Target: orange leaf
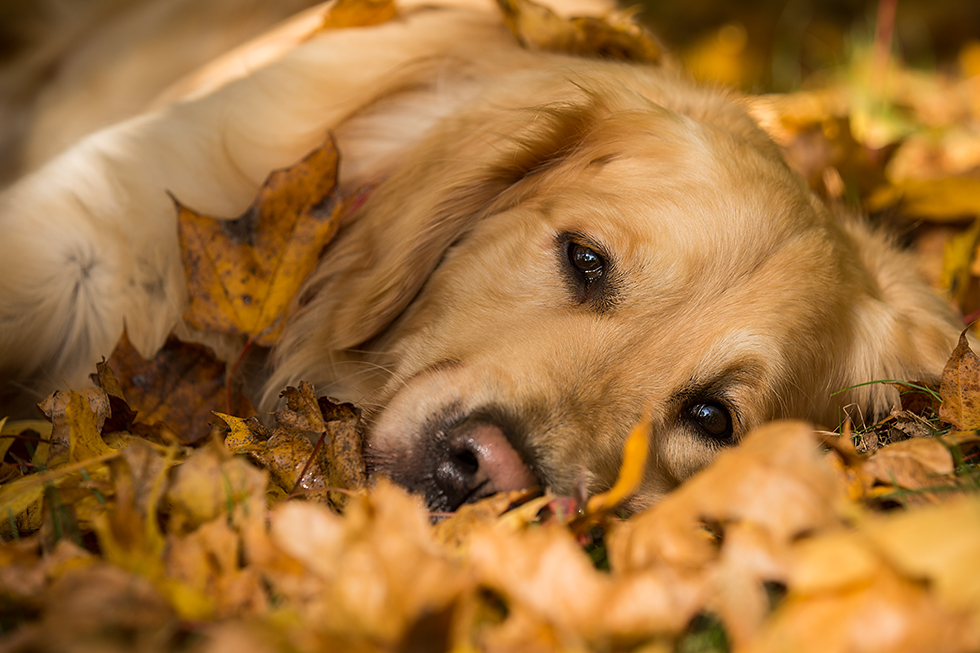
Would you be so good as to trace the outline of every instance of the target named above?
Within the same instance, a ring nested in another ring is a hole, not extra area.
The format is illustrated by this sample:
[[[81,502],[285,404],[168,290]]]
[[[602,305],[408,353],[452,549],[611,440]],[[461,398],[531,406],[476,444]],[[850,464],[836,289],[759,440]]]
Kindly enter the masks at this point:
[[[965,331],[962,331],[958,344],[945,367],[942,375],[940,391],[943,401],[940,411],[940,418],[950,423],[962,431],[980,429],[980,360],[970,347]]]
[[[398,14],[393,0],[338,0],[324,17],[320,30],[354,27],[364,27],[376,25],[389,21]]]
[[[191,303],[183,316],[193,328],[247,336],[258,344],[270,347],[280,338],[283,321],[283,313],[304,280],[315,266],[321,251],[336,231],[340,207],[336,194],[338,154],[332,139],[292,167],[275,171],[268,177],[251,206],[236,220],[222,220],[200,215],[173,199],[179,213],[179,234]]]
[[[586,515],[595,515],[610,511],[634,493],[640,485],[645,471],[649,448],[649,441],[651,424],[649,416],[645,416],[633,428],[624,445],[623,460],[618,477],[611,489],[590,498],[586,506]]]

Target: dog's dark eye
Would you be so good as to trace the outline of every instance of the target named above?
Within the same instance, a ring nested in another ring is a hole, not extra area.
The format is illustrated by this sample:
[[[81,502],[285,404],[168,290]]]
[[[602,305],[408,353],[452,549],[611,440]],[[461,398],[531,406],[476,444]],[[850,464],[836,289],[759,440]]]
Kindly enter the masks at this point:
[[[723,406],[714,402],[699,402],[691,405],[688,409],[689,417],[704,434],[715,440],[725,442],[731,439],[733,435],[733,426],[730,412]]]
[[[581,273],[587,283],[591,283],[601,278],[605,270],[605,260],[595,251],[577,243],[571,242],[568,247],[568,253],[569,261],[576,270]]]

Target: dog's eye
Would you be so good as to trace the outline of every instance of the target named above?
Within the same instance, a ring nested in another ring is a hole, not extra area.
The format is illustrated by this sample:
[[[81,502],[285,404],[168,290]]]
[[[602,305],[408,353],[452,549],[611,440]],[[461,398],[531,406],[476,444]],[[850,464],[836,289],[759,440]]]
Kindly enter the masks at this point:
[[[711,438],[723,442],[730,440],[733,434],[733,426],[730,412],[723,406],[714,402],[699,402],[691,405],[688,409],[689,416],[699,430]]]
[[[577,271],[581,273],[587,283],[591,283],[601,278],[605,270],[605,260],[595,251],[577,243],[571,242],[568,247],[568,257],[571,264]]]

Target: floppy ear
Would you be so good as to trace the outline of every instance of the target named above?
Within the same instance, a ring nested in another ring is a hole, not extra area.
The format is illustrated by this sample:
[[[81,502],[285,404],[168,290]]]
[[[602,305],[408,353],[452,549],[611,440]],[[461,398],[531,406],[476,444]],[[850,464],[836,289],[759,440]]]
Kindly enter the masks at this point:
[[[537,178],[577,149],[607,111],[602,101],[566,80],[553,104],[519,110],[496,108],[489,102],[482,108],[448,117],[399,162],[395,172],[370,193],[363,205],[348,217],[298,297],[295,313],[274,358],[275,373],[266,388],[271,391],[302,376],[313,379],[325,372],[316,368],[329,362],[330,352],[355,348],[381,334],[411,303],[448,248],[480,220],[514,205],[533,190]]]
[[[874,282],[870,292],[858,299],[855,306],[855,338],[843,387],[879,380],[924,381],[938,385],[944,366],[964,326],[946,301],[930,289],[920,275],[917,262],[911,253],[900,250],[888,234],[872,229],[865,222],[844,215],[840,222],[852,242],[859,263],[869,271]],[[864,409],[864,418],[877,418],[886,414],[899,399],[897,390],[889,384],[872,384],[854,388],[845,395],[846,400]]]

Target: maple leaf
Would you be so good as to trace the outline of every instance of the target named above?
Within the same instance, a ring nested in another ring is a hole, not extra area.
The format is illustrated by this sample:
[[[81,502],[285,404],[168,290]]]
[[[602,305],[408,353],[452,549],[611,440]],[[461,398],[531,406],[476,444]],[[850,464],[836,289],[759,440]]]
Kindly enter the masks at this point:
[[[112,410],[109,429],[128,431],[150,437],[160,434],[187,443],[196,441],[208,435],[213,411],[229,411],[248,416],[254,412],[247,399],[233,387],[226,385],[226,365],[216,359],[207,347],[181,341],[172,335],[152,360],[146,360],[133,348],[125,332],[105,367],[100,367],[97,377],[99,383],[107,392]]]
[[[332,138],[295,165],[270,173],[253,203],[237,220],[221,220],[200,215],[173,198],[178,214],[179,236],[190,298],[184,319],[193,328],[247,336],[252,342],[265,346],[274,345],[281,335],[285,311],[302,283],[315,266],[323,248],[335,233],[342,208],[336,193],[338,154]]]

